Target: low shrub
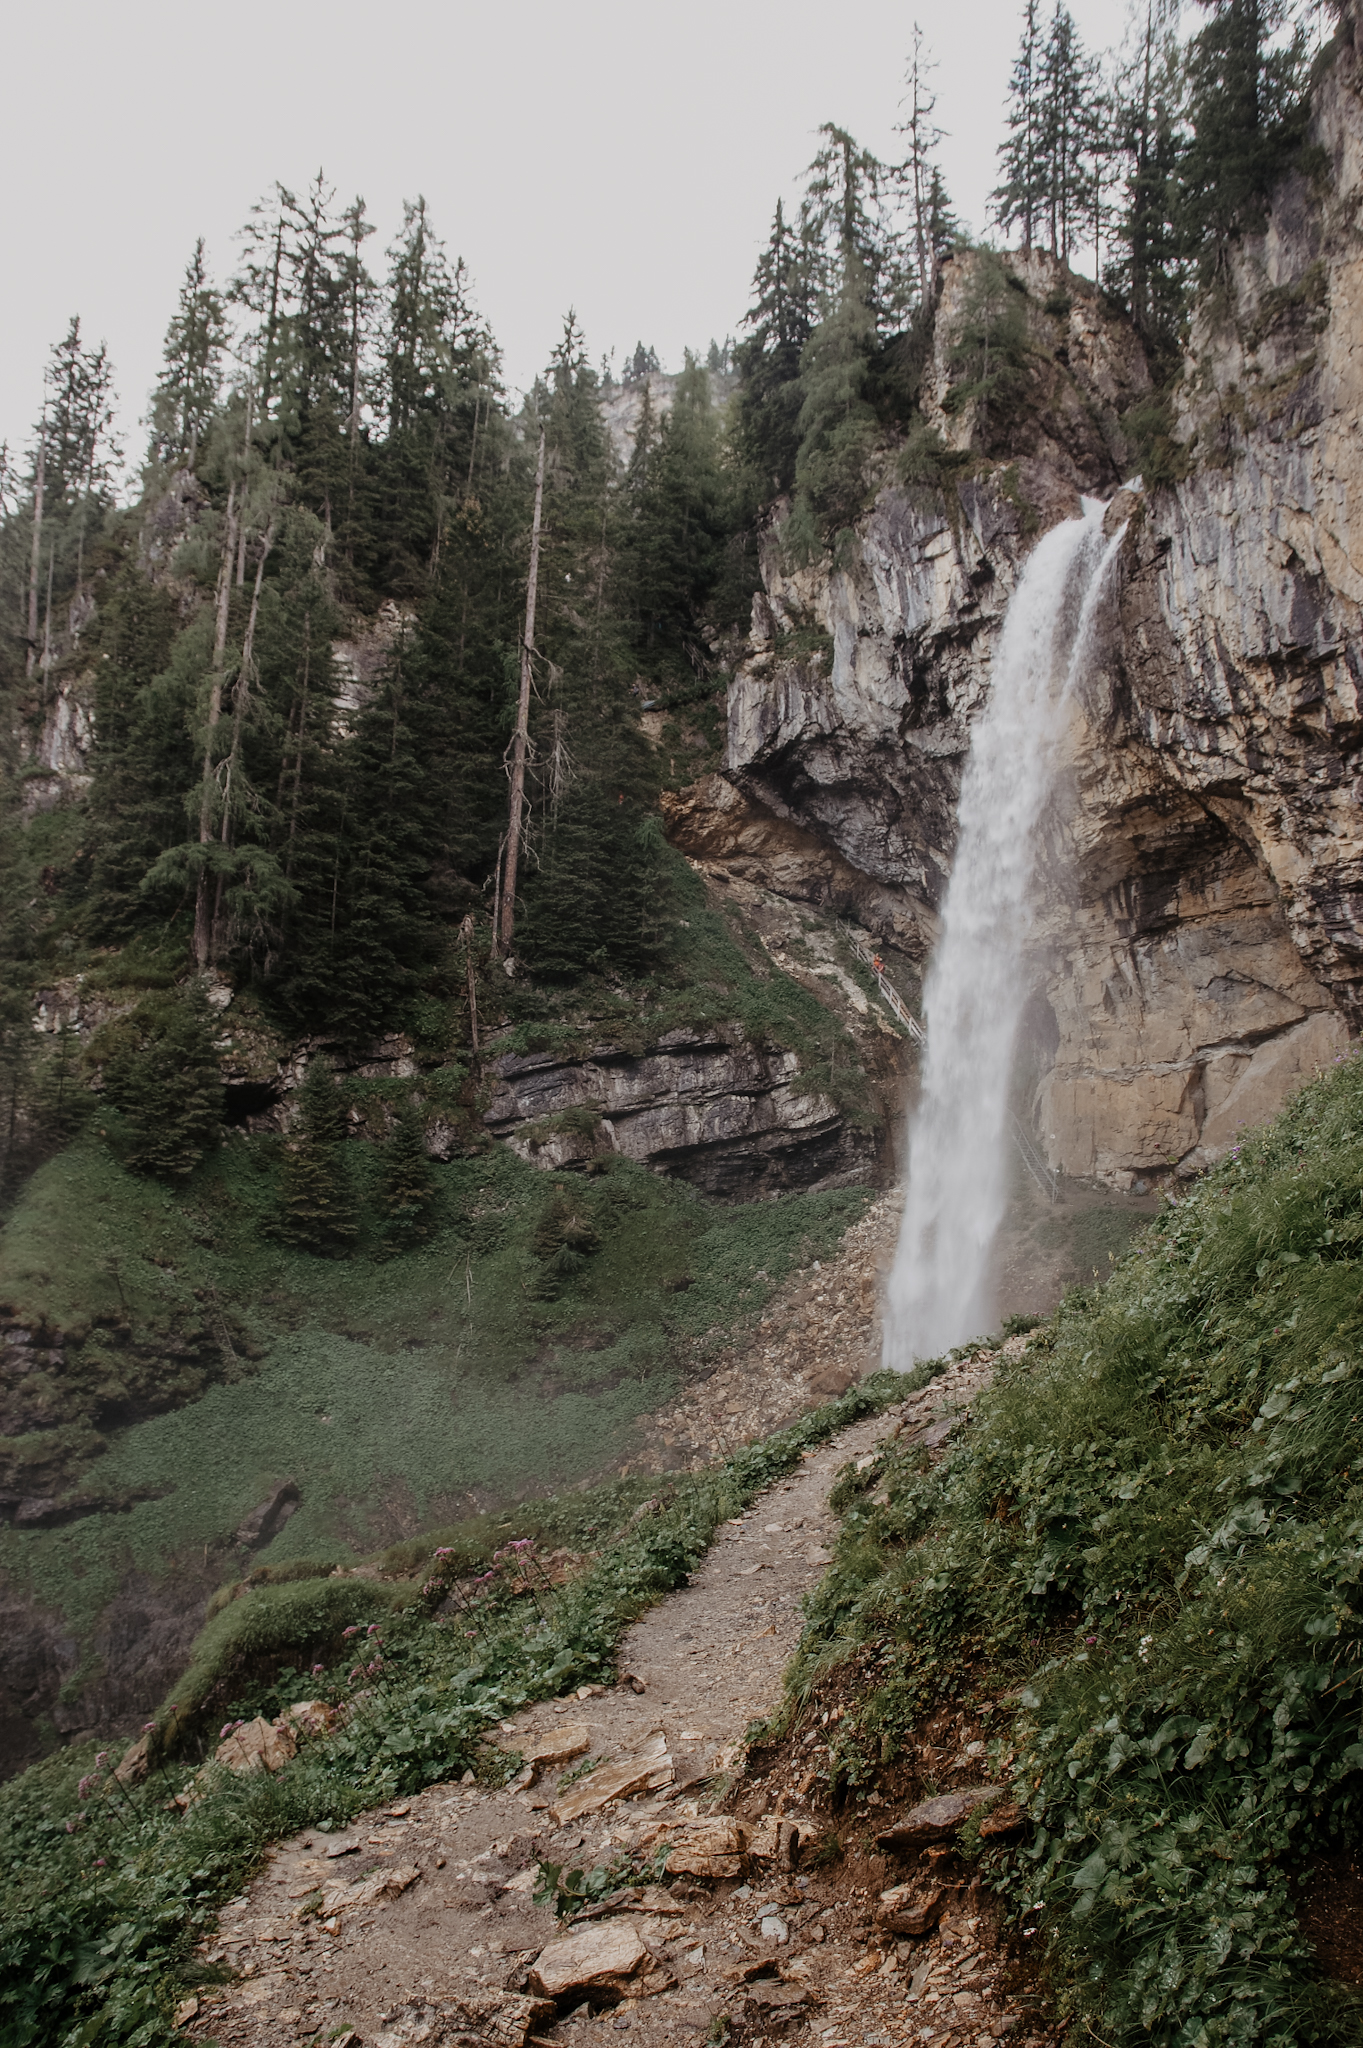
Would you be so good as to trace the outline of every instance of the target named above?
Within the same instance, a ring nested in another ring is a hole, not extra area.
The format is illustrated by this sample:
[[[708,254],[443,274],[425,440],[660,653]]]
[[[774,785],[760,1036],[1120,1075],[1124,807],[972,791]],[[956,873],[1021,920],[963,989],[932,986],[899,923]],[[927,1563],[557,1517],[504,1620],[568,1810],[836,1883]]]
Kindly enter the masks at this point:
[[[1357,2039],[1358,2013],[1326,1993],[1297,1926],[1296,1879],[1314,1854],[1357,1841],[1363,1806],[1363,1400],[1363,1059],[1348,1058],[1164,1213],[1101,1290],[1075,1291],[1021,1359],[1005,1363],[960,1444],[934,1469],[920,1450],[894,1447],[838,1494],[846,1513],[831,1572],[817,1596],[790,1686],[797,1702],[832,1668],[852,1660],[877,1674],[841,1740],[890,1758],[928,1708],[945,1698],[1020,1690],[1014,1780],[1032,1821],[1024,1848],[986,1854],[982,1864],[1016,1913],[1041,1903],[1052,1960],[1095,2037],[1110,2042],[1280,2044]]]

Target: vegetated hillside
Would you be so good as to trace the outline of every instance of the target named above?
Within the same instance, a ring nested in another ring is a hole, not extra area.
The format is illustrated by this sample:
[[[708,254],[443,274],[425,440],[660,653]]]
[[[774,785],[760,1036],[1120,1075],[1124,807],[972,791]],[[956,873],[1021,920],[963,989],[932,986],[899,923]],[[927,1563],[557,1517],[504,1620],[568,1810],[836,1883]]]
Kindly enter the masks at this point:
[[[498,1721],[522,1705],[610,1677],[619,1638],[634,1617],[688,1577],[718,1528],[817,1443],[903,1394],[905,1381],[888,1373],[707,1472],[679,1479],[645,1502],[619,1485],[581,1503],[556,1502],[529,1520],[528,1532],[602,1552],[556,1596],[532,1566],[522,1575],[489,1528],[457,1530],[425,1567],[414,1553],[388,1561],[418,1574],[401,1587],[345,1577],[261,1586],[210,1621],[184,1693],[155,1716],[150,1776],[123,1789],[112,1778],[112,1760],[89,1744],[46,1760],[0,1792],[0,2037],[27,2048],[74,2035],[140,2045],[166,2038],[175,2002],[198,1981],[193,1947],[272,1840],[308,1824],[333,1829],[380,1801],[471,1769],[502,1784],[509,1762],[487,1739]],[[179,1752],[203,1737],[202,1715],[224,1673],[242,1684],[228,1717],[318,1696],[347,1709],[338,1739],[309,1744],[279,1774],[211,1772],[198,1784]],[[477,1561],[490,1569],[455,1594],[456,1619],[437,1614],[454,1575]],[[291,1641],[298,1660],[325,1658],[309,1672],[276,1669]],[[251,1682],[251,1652],[266,1651],[271,1677]],[[181,1813],[167,1787],[202,1793]],[[615,1880],[594,1872],[598,1894]]]
[[[705,1370],[705,1339],[755,1315],[790,1268],[826,1250],[864,1202],[855,1188],[727,1209],[623,1159],[571,1180],[544,1174],[497,1145],[429,1171],[421,1241],[384,1258],[382,1197],[388,1147],[338,1146],[327,1163],[370,1241],[340,1260],[280,1240],[281,1184],[291,1157],[279,1141],[233,1138],[176,1189],[127,1172],[93,1131],[37,1172],[0,1250],[0,1289],[15,1320],[6,1352],[4,1453],[13,1522],[0,1535],[10,1645],[4,1680],[4,1756],[10,1769],[75,1733],[133,1727],[181,1667],[212,1589],[254,1563],[305,1557],[342,1561],[469,1511],[584,1482],[629,1461],[641,1418],[672,1400],[685,1376]]]
[[[1065,2005],[1094,2037],[1110,2041],[1296,2043],[1358,2039],[1357,1858],[1363,1790],[1359,1585],[1363,1570],[1363,1059],[1354,1054],[1301,1092],[1286,1112],[1170,1207],[1099,1291],[1075,1292],[975,1406],[972,1424],[941,1463],[895,1449],[843,1482],[844,1527],[789,1683],[795,1730],[825,1687],[846,1705],[827,1772],[851,1810],[860,1810],[880,1771],[915,1770],[924,1725],[943,1704],[1008,1717],[988,1752],[1026,1813],[1016,1846],[973,1851],[1017,1923],[1035,1931]]]
[[[1360,1248],[1363,1244],[1363,1059],[1352,1057],[1303,1091],[1287,1112],[1164,1214],[1101,1290],[1075,1293],[1001,1374],[939,1463],[890,1439],[875,1463],[845,1470],[833,1500],[844,1518],[832,1568],[812,1604],[784,1721],[766,1739],[799,1741],[822,1703],[842,1706],[809,1773],[840,1837],[864,1844],[872,1800],[923,1777],[918,1740],[946,1708],[987,1725],[986,1770],[1011,1782],[1023,1821],[1005,1847],[967,1836],[964,1851],[1032,1947],[1032,1971],[1083,2031],[1112,2042],[1342,2043],[1358,2039],[1353,1853],[1362,1758],[1356,1589],[1363,1560],[1363,1488],[1359,1488]],[[929,1377],[930,1363],[909,1380],[884,1374],[715,1473],[678,1476],[652,1513],[633,1513],[629,1485],[534,1510],[524,1533],[602,1554],[561,1593],[515,1594],[515,1564],[470,1581],[511,1525],[451,1530],[438,1554],[407,1545],[386,1560],[407,1582],[262,1573],[249,1596],[222,1604],[151,1734],[164,1767],[122,1793],[85,1745],[36,1767],[0,1794],[7,1845],[3,1990],[17,2041],[59,2038],[99,2010],[110,2040],[136,2040],[192,1981],[191,1949],[270,1837],[353,1814],[469,1766],[506,1771],[480,1748],[482,1732],[521,1703],[611,1675],[613,1647],[626,1620],[690,1571],[718,1524],[813,1442]],[[359,1688],[362,1711],[273,1776],[216,1777],[184,1817],[167,1809],[209,1707],[232,1718],[311,1696],[347,1701]],[[430,1616],[462,1572],[457,1625]],[[375,1625],[359,1664],[345,1637]]]

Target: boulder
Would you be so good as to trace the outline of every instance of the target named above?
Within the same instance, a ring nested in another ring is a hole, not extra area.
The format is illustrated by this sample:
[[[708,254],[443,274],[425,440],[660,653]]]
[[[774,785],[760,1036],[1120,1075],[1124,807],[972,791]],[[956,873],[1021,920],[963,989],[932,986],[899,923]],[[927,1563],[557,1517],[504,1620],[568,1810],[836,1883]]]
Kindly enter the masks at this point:
[[[753,1858],[776,1863],[777,1867],[784,1870],[794,1869],[797,1860],[801,1836],[799,1828],[792,1822],[778,1815],[764,1815],[755,1824],[748,1838],[747,1851]]]
[[[144,1734],[128,1748],[114,1773],[115,1781],[124,1786],[141,1781],[148,1772],[150,1735]]]
[[[619,1798],[644,1790],[656,1790],[672,1782],[675,1770],[661,1730],[653,1732],[639,1753],[616,1764],[603,1764],[572,1788],[550,1809],[550,1816],[556,1826],[563,1826]]]
[[[679,1831],[674,1839],[665,1867],[669,1875],[685,1874],[715,1879],[736,1877],[741,1874],[748,1847],[747,1829],[730,1817],[720,1817],[689,1821]]]
[[[397,1865],[390,1869],[376,1870],[349,1883],[333,1882],[324,1887],[321,1910],[325,1916],[346,1909],[352,1910],[372,1904],[385,1897],[398,1896],[420,1878],[421,1873],[416,1865]]]
[[[941,1917],[946,1905],[946,1893],[942,1887],[936,1886],[924,1893],[907,1884],[895,1887],[881,1894],[876,1915],[877,1923],[887,1932],[908,1938],[916,1938],[927,1934]]]
[[[275,1772],[297,1754],[297,1739],[290,1725],[277,1726],[262,1717],[258,1717],[235,1730],[218,1745],[213,1758],[216,1762],[236,1772],[259,1770]]]
[[[879,1833],[875,1838],[878,1848],[893,1850],[921,1847],[950,1840],[981,1805],[998,1800],[1003,1796],[1002,1787],[977,1786],[939,1796],[920,1803],[898,1821]]]
[[[585,1722],[564,1723],[545,1734],[535,1736],[523,1743],[513,1743],[522,1756],[525,1767],[534,1775],[545,1769],[558,1768],[587,1753],[591,1746],[591,1734]]]
[[[454,2013],[493,2048],[526,2048],[539,2031],[553,2024],[557,2016],[556,2007],[549,1999],[505,1992],[474,1994],[464,1992],[452,2001]]]
[[[630,1987],[653,1968],[653,1957],[634,1926],[625,1919],[608,1919],[591,1924],[547,1946],[530,1968],[527,1981],[531,1991],[560,2005],[578,2003],[587,1998],[594,2003],[615,2003],[630,1993]]]
[[[274,1724],[277,1729],[289,1727],[299,1736],[320,1737],[329,1732],[337,1722],[337,1714],[327,1703],[319,1700],[296,1702],[284,1711]]]
[[[748,1985],[747,2002],[758,2009],[759,2014],[776,2015],[796,2011],[811,2004],[813,1995],[809,1989],[795,1984],[761,1980]]]

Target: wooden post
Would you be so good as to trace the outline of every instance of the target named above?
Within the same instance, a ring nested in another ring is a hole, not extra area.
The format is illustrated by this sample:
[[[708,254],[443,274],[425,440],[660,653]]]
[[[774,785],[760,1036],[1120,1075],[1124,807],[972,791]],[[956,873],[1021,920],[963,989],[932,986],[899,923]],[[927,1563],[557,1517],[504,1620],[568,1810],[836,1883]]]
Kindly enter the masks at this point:
[[[538,454],[524,631],[521,652],[517,721],[513,743],[508,831],[500,908],[500,933],[494,933],[494,945],[499,938],[502,953],[510,954],[514,933],[516,887],[524,802],[525,764],[526,760],[545,463],[545,433],[542,426]]]

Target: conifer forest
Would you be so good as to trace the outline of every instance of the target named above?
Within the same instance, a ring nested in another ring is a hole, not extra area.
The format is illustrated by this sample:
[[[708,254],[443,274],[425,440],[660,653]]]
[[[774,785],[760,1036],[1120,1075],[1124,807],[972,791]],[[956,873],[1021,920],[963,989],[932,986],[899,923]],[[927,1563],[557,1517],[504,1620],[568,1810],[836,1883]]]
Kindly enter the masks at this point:
[[[918,30],[908,60],[898,162],[881,162],[830,122],[794,202],[777,202],[737,340],[689,355],[663,417],[649,405],[650,350],[627,354],[622,381],[644,382],[645,400],[626,458],[613,446],[601,403],[613,387],[569,310],[551,362],[513,410],[472,280],[417,196],[391,249],[376,252],[364,200],[336,194],[323,172],[299,194],[275,185],[250,208],[230,274],[214,278],[202,242],[188,256],[140,449],[121,449],[111,432],[114,369],[80,312],[54,343],[27,445],[4,451],[0,573],[7,776],[3,956],[8,1143],[53,1115],[25,1022],[31,989],[77,950],[135,947],[178,991],[144,1027],[195,1043],[187,964],[251,989],[280,1029],[351,1046],[413,1023],[472,1045],[468,989],[510,958],[521,978],[496,992],[503,1007],[590,977],[646,978],[665,966],[670,924],[656,810],[662,764],[639,734],[638,707],[715,700],[758,582],[757,534],[778,504],[781,546],[798,559],[840,544],[892,443],[906,472],[931,481],[947,460],[916,407],[941,265],[963,238],[937,166],[930,56]],[[1302,145],[1309,32],[1260,5],[1227,0],[1183,41],[1153,3],[1119,55],[1086,53],[1063,4],[1050,17],[1028,4],[1011,84],[994,206],[999,232],[1093,270],[1159,358],[1172,358],[1193,292],[1262,209],[1275,174]],[[94,670],[89,789],[37,835],[24,828],[25,734],[40,727],[68,677]],[[986,266],[963,334],[955,402],[1003,406],[1025,351],[1018,305]],[[541,436],[543,504],[528,705],[521,717],[522,649]],[[337,667],[336,644],[383,620],[384,658],[358,691]],[[518,832],[508,841],[510,758],[525,788]],[[213,1116],[185,1102],[185,1159]],[[501,910],[509,846],[516,880]]]
[[[235,239],[185,248],[152,390],[124,390],[79,266],[0,479],[0,2048],[587,2048],[618,2029],[641,2047],[1308,2048],[1363,2039],[1358,1246],[1363,1239],[1363,350],[1363,21],[1354,0],[1136,0],[1091,49],[1063,0],[1018,0],[983,220],[949,184],[948,95],[929,20],[903,22],[876,151],[831,118],[770,182],[745,309],[669,361],[654,336],[589,333],[569,303],[537,375],[515,382],[466,257],[472,217],[247,163]]]

